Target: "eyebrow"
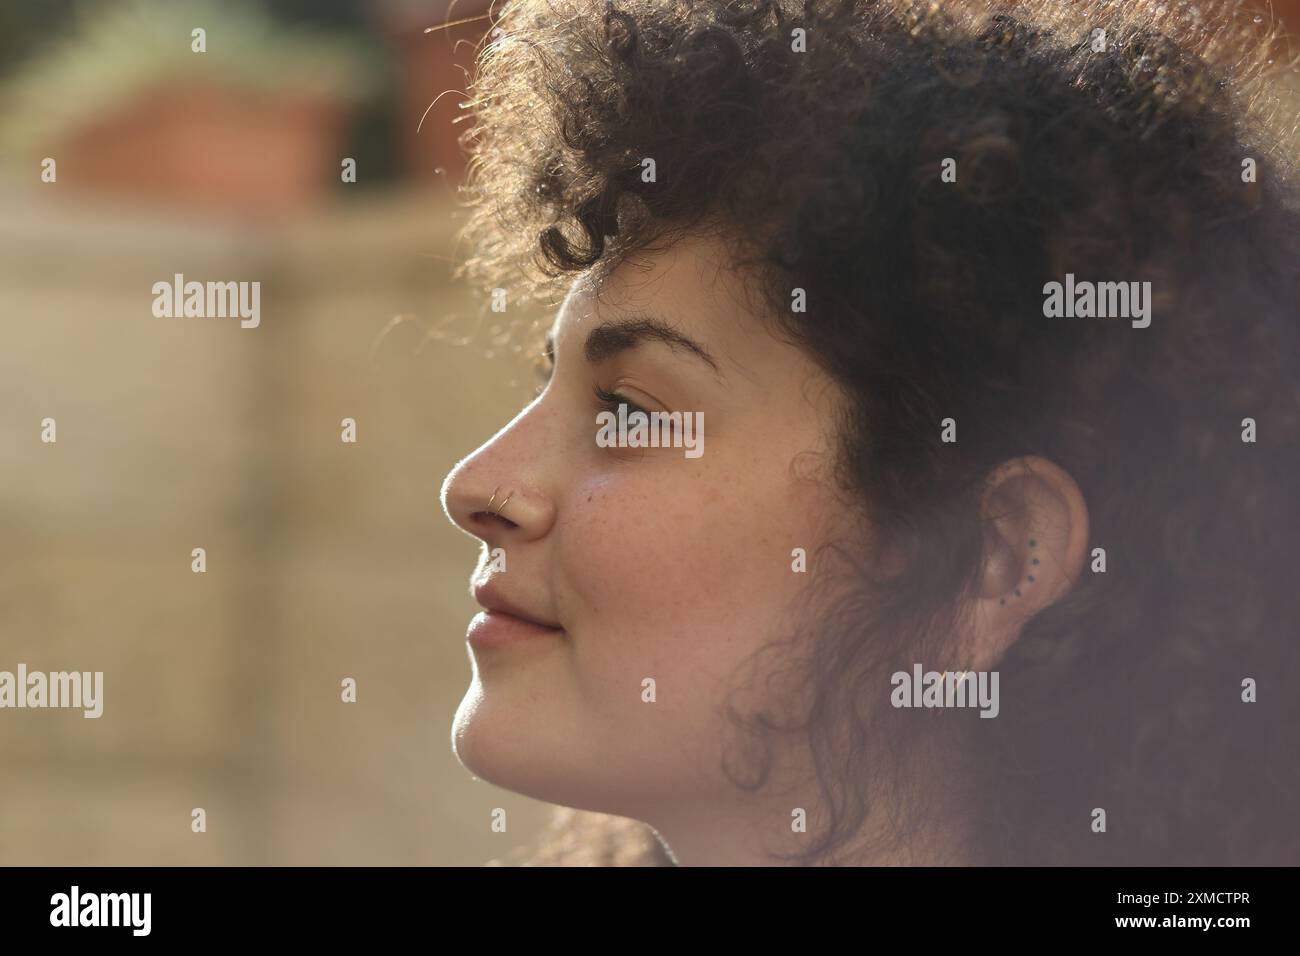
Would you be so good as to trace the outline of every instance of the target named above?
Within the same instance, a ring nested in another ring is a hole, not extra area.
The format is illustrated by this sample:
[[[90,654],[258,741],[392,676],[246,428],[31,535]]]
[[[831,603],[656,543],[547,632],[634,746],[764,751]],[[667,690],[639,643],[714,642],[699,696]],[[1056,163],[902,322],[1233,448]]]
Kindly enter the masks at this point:
[[[589,330],[584,346],[584,353],[588,363],[597,364],[634,349],[645,342],[660,342],[676,350],[682,350],[702,361],[718,376],[722,376],[719,364],[703,345],[659,319],[642,313],[636,313],[620,319],[606,321]],[[553,341],[548,334],[548,351],[553,352]]]

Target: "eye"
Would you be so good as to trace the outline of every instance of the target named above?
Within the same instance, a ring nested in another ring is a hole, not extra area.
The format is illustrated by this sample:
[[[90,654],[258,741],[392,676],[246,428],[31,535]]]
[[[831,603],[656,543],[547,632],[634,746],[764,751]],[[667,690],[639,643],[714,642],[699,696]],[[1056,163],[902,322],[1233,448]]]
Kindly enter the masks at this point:
[[[666,411],[653,413],[619,393],[594,385],[594,393],[598,407],[602,410],[618,416],[619,406],[626,406],[628,417],[636,412],[643,413],[653,434],[656,427],[660,429],[658,438],[651,447],[675,447],[680,435],[680,422],[672,419]],[[639,453],[643,455],[648,451],[644,446]],[[657,425],[654,415],[661,416]]]
[[[648,417],[650,413],[642,407],[629,399],[615,392],[606,390],[599,385],[594,385],[594,393],[598,406],[602,409],[616,414],[620,405],[626,405],[629,413],[640,411]]]

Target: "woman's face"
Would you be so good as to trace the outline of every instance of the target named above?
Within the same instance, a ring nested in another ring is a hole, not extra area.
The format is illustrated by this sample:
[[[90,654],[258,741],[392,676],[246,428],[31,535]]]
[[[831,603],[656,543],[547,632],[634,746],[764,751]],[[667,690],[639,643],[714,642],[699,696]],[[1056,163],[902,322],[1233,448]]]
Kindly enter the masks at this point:
[[[599,294],[582,278],[572,287],[551,328],[555,368],[542,394],[447,476],[443,503],[452,521],[485,544],[472,584],[483,606],[498,609],[472,622],[469,647],[473,678],[454,720],[453,743],[459,760],[478,777],[542,800],[650,821],[707,800],[720,808],[730,787],[720,768],[728,730],[722,704],[771,702],[763,678],[782,661],[763,654],[756,671],[741,668],[753,651],[793,627],[785,613],[812,575],[794,571],[794,548],[811,554],[842,521],[828,483],[832,423],[840,393],[803,352],[775,338],[742,305],[740,278],[726,269],[716,240],[691,239],[624,264],[606,278]],[[680,447],[636,448],[598,446],[598,388],[646,411],[702,412],[702,455]]]

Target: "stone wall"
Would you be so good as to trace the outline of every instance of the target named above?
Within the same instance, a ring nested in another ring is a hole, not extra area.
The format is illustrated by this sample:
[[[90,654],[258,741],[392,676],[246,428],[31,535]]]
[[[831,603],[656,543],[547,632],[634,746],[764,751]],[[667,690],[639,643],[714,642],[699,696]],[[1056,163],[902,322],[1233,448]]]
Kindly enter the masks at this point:
[[[452,212],[445,193],[404,194],[340,204],[287,226],[255,226],[94,202],[61,190],[0,199],[0,669],[104,671],[104,715],[97,721],[67,710],[0,710],[0,864],[480,864],[532,835],[548,808],[472,779],[450,753],[450,722],[470,676],[463,631],[475,607],[466,590],[477,548],[441,514],[437,491],[448,468],[509,418],[526,398],[528,381],[518,359],[486,358],[483,341],[460,346],[423,338],[433,322],[472,329],[475,306],[449,282]],[[151,286],[179,272],[192,279],[261,281],[261,326],[242,330],[237,319],[154,317]],[[506,808],[510,833],[491,833],[490,813]],[[340,442],[340,420],[358,422],[357,444]],[[344,676],[359,683],[355,705],[339,699]],[[190,832],[194,807],[207,810],[207,833]],[[206,548],[207,572],[191,572],[191,550]],[[57,442],[39,440],[46,416],[57,421]],[[391,318],[411,316],[380,339]]]

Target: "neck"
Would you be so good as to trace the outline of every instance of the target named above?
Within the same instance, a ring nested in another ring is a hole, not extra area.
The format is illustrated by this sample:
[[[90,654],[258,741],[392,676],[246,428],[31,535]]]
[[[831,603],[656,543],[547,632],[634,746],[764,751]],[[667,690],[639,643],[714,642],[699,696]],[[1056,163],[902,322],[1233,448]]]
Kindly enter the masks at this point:
[[[765,794],[766,787],[757,794],[732,791],[729,795],[659,810],[648,822],[678,865],[711,867],[800,865],[807,861],[791,857],[812,847],[829,815],[809,794],[821,792],[815,786],[780,795]],[[829,856],[811,862],[847,866],[972,866],[969,820],[955,797],[929,805],[924,822],[906,807],[879,794],[868,798],[869,812],[857,832]]]

